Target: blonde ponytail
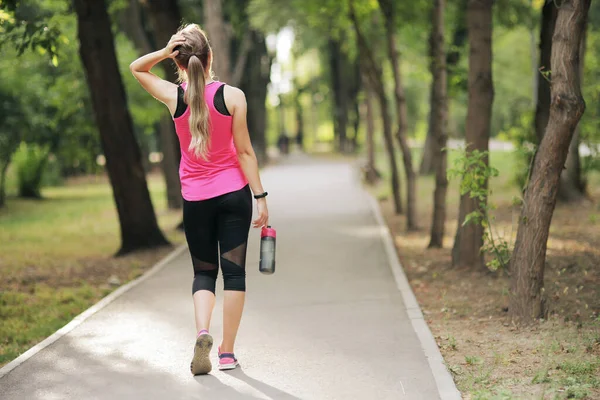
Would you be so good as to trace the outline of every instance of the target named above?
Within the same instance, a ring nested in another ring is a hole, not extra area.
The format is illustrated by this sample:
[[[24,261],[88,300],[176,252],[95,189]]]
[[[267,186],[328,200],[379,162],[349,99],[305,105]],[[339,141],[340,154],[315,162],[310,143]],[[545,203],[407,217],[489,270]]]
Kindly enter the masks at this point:
[[[188,149],[197,156],[207,161],[207,155],[210,144],[210,131],[209,110],[205,100],[205,70],[203,65],[200,60],[196,55],[192,55],[189,59],[187,69],[188,86],[186,92],[186,97],[185,101],[188,105],[190,109],[189,125],[191,134],[191,141]]]

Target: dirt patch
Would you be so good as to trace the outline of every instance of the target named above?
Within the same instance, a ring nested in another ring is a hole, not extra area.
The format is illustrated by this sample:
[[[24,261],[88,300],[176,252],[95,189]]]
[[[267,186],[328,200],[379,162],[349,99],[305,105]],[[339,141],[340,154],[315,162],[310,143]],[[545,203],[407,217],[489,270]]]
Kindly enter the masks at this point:
[[[428,323],[437,341],[447,364],[465,399],[561,399],[565,398],[600,399],[600,229],[597,223],[598,205],[590,202],[575,206],[559,206],[555,211],[548,248],[545,283],[550,314],[548,320],[525,329],[512,326],[507,316],[510,281],[506,273],[458,270],[451,267],[451,247],[456,226],[456,207],[449,207],[446,231],[445,249],[426,250],[430,233],[427,229],[414,233],[406,234],[404,216],[394,216],[391,203],[385,199],[381,203],[383,212],[394,236],[401,261]],[[495,212],[497,230],[508,237],[516,235],[516,213],[509,204],[503,204]],[[423,207],[419,216],[423,226],[428,226],[432,215]]]

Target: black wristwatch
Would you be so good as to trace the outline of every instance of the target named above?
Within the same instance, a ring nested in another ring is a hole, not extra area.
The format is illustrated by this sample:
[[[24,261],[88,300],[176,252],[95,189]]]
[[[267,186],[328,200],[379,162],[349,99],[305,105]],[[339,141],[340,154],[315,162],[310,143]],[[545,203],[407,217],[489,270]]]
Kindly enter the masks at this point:
[[[260,199],[266,197],[268,194],[268,192],[264,192],[264,193],[256,195],[254,195],[255,200],[256,199]]]

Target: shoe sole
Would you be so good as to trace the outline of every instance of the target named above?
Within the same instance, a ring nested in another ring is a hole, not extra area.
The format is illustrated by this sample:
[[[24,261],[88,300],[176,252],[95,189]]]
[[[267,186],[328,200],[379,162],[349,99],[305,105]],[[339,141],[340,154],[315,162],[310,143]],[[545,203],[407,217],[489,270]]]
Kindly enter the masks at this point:
[[[196,339],[196,343],[194,349],[194,355],[191,364],[190,368],[193,375],[199,375],[208,374],[212,370],[212,366],[209,355],[212,348],[213,342],[213,337],[207,334],[205,334],[200,336]]]
[[[240,363],[236,361],[236,362],[228,364],[219,364],[219,370],[231,370],[237,368],[237,367],[239,364]]]

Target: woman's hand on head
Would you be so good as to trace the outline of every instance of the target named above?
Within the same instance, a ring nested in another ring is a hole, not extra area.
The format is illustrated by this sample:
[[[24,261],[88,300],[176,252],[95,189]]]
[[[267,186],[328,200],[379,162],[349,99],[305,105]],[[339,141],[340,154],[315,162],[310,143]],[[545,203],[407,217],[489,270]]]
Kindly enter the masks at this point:
[[[178,46],[183,45],[186,41],[185,37],[181,34],[176,34],[172,36],[164,50],[166,57],[171,58],[172,58],[176,57],[179,53],[179,51],[174,49]]]
[[[268,220],[269,218],[267,205],[266,198],[261,198],[257,200],[257,212],[258,216],[253,222],[253,228],[260,228],[268,225]]]

